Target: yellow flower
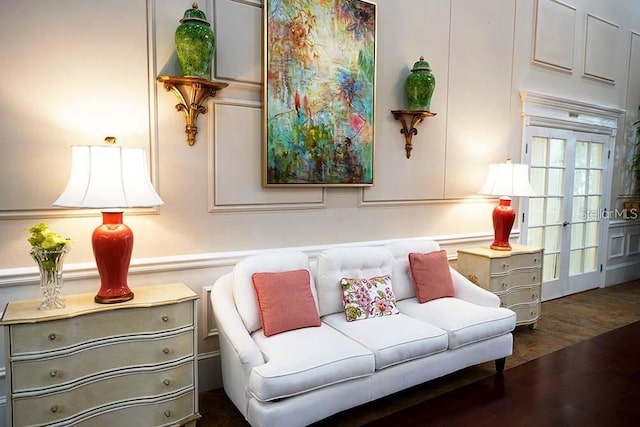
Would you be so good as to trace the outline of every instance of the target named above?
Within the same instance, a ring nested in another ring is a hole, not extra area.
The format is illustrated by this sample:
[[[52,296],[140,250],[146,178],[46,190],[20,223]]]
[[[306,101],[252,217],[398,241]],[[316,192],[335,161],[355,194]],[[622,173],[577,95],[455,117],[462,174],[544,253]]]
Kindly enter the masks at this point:
[[[27,239],[31,246],[38,249],[47,250],[60,250],[71,242],[70,238],[65,238],[50,230],[46,224],[42,223],[38,223],[32,227],[27,228],[27,231],[31,233],[28,239]]]

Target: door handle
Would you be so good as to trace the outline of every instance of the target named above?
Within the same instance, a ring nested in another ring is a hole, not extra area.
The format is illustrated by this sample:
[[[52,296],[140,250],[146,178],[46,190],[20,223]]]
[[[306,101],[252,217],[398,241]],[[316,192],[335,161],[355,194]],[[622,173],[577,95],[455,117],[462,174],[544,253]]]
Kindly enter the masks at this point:
[[[571,224],[570,222],[566,221],[564,221],[562,225],[564,227],[566,227]]]

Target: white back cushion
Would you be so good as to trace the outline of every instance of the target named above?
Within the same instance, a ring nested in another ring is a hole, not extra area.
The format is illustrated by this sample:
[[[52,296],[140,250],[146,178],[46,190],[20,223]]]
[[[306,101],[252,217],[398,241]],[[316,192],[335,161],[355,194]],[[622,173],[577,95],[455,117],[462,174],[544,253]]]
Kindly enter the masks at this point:
[[[428,239],[417,239],[411,240],[396,241],[388,244],[386,248],[392,253],[393,259],[392,276],[394,293],[398,301],[409,298],[415,297],[415,292],[410,273],[408,257],[409,253],[428,253],[434,251],[440,250],[440,246],[435,241]]]
[[[246,258],[235,265],[233,272],[234,277],[233,286],[233,294],[236,307],[245,326],[249,332],[256,331],[262,327],[261,320],[257,298],[253,285],[252,276],[255,273],[270,272],[280,272],[303,269],[310,270],[308,256],[302,252],[283,252],[281,253],[265,254],[257,255]],[[317,307],[318,303],[315,287],[313,275],[310,274],[311,286],[312,293]]]
[[[317,263],[317,278],[316,283],[318,295],[319,313],[321,317],[330,314],[344,311],[343,294],[340,284],[341,278],[368,278],[390,274],[392,270],[392,255],[385,247],[351,247],[349,248],[339,248],[326,250],[319,255]],[[393,276],[392,285],[395,289]]]

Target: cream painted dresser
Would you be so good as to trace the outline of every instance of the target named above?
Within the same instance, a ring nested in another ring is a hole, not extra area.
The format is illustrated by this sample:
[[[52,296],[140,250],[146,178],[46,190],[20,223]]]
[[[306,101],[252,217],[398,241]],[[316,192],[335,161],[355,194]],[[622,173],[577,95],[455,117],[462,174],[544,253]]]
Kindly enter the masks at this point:
[[[7,417],[9,426],[62,426],[73,425],[92,426],[160,426],[195,425],[198,417],[196,346],[197,324],[197,295],[182,283],[134,288],[134,300],[117,304],[95,304],[93,294],[65,296],[67,308],[40,312],[36,308],[38,300],[12,302],[7,305],[1,323],[5,328],[5,342],[7,366]]]
[[[535,328],[541,311],[541,293],[543,249],[539,248],[520,245],[512,245],[512,251],[493,250],[483,247],[458,250],[457,270],[471,281],[499,296],[502,306],[513,310],[517,316],[516,325],[527,325],[531,328]]]

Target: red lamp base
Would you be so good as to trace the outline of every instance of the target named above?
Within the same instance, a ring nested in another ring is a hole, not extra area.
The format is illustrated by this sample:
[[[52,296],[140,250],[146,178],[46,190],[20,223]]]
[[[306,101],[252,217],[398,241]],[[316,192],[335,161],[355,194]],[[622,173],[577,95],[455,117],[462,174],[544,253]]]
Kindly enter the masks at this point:
[[[100,290],[94,298],[95,303],[107,304],[124,302],[133,299],[134,295],[127,285],[127,277],[133,245],[133,234],[130,228],[122,223],[123,212],[110,212],[102,211],[103,223],[94,230],[92,238],[93,249],[100,278],[101,284]]]
[[[509,240],[510,233],[515,219],[515,211],[513,207],[511,207],[511,199],[508,197],[501,197],[499,200],[499,205],[494,208],[493,213],[494,237],[494,242],[490,245],[490,249],[508,251],[512,249]]]

